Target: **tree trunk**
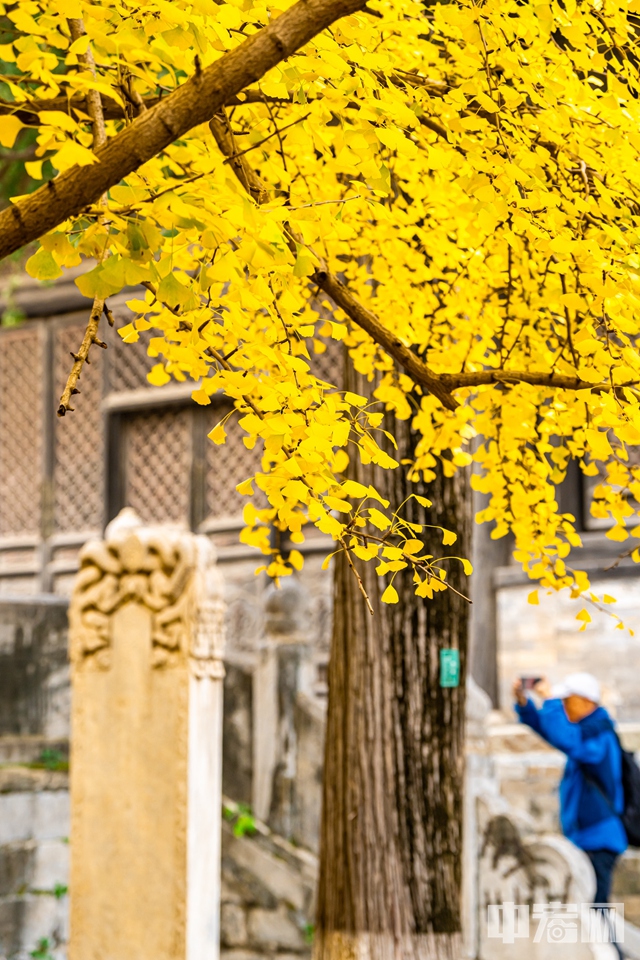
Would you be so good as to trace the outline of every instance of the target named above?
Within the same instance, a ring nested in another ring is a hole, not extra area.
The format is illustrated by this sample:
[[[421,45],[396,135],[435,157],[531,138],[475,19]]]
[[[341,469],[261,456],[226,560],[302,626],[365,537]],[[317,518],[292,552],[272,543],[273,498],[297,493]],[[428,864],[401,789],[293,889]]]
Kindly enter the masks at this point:
[[[435,594],[433,601],[416,598],[410,572],[401,571],[394,581],[400,600],[390,607],[379,601],[384,586],[371,563],[358,566],[376,615],[369,615],[353,574],[342,557],[336,561],[334,577],[334,620],[330,666],[319,887],[314,960],[405,960],[459,960],[461,953],[462,800],[465,674],[470,605],[450,590]],[[426,510],[413,499],[402,508],[402,515],[416,523],[435,523],[455,531],[459,538],[454,548],[442,548],[440,531],[425,530],[424,538],[435,556],[452,553],[470,557],[471,501],[468,478],[463,471],[447,478],[441,469],[431,484],[409,482],[405,467],[373,474],[358,463],[350,466],[350,476],[368,484],[373,478],[379,492],[397,507],[412,492],[428,497],[434,505]],[[439,684],[439,653],[442,648],[458,648],[461,662],[460,687],[442,689]],[[408,423],[394,422],[398,460],[412,456],[416,439]],[[460,563],[450,560],[448,580],[468,596],[468,586]],[[362,382],[346,384],[361,394],[369,389]]]

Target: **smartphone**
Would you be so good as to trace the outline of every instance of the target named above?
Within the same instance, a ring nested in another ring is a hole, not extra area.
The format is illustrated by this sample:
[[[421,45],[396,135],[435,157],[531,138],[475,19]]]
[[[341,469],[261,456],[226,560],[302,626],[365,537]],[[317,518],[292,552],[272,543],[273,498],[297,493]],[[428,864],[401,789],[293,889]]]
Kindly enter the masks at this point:
[[[522,684],[523,690],[533,690],[536,684],[540,682],[544,678],[537,676],[522,676],[520,679]]]

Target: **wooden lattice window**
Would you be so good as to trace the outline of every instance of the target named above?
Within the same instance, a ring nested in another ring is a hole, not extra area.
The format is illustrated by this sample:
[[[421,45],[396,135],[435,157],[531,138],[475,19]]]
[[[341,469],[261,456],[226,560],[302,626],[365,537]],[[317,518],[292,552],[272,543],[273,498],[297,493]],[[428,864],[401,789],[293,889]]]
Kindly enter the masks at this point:
[[[326,338],[323,342],[327,345],[324,353],[315,353],[310,345],[310,356],[309,361],[312,373],[316,376],[332,384],[338,389],[342,389],[343,375],[343,345],[341,341]]]
[[[235,486],[261,470],[262,443],[258,442],[252,451],[246,448],[242,439],[245,435],[238,425],[235,416],[227,429],[227,438],[224,444],[219,446],[206,439],[206,500],[209,516],[214,519],[230,518],[240,516],[247,499],[237,492]],[[230,410],[230,406],[226,405],[216,408],[211,418],[211,427]],[[254,484],[256,494],[253,501],[257,506],[266,506],[266,500]]]
[[[44,380],[44,355],[42,334],[38,326],[3,333],[0,352],[0,536],[38,535],[41,529],[43,466],[43,411],[42,384]]]
[[[179,522],[190,526],[191,500],[191,473],[193,418],[191,408],[185,408],[127,414],[123,424],[124,494],[125,505],[133,507],[144,521],[155,523],[162,522]]]
[[[151,330],[140,332],[140,340],[133,344],[124,342],[115,329],[110,331],[108,340],[109,348],[107,353],[108,369],[108,391],[114,393],[151,387],[146,377],[155,363],[159,363],[158,359],[149,357],[147,353],[147,349],[150,338],[158,333]],[[115,315],[116,328],[123,326],[131,321],[131,313],[116,310]]]

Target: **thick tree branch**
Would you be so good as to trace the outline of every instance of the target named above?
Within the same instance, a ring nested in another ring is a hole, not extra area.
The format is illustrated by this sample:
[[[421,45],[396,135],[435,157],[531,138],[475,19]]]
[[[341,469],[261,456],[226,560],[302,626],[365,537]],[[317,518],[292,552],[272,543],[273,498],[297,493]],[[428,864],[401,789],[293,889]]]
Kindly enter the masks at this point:
[[[363,329],[395,359],[418,382],[429,389],[448,409],[454,410],[458,403],[423,361],[395,336],[349,292],[345,285],[324,267],[312,274],[311,280],[327,293],[338,306],[359,326]],[[269,199],[267,186],[246,161],[243,155],[238,154],[235,138],[224,109],[210,121],[210,128],[222,153],[227,157],[238,179],[249,194],[261,205]],[[293,241],[290,245],[296,255],[296,243],[303,243],[287,225],[287,230]]]
[[[536,386],[545,386],[575,391],[580,390],[587,390],[600,393],[613,391],[627,387],[633,388],[638,386],[638,381],[631,381],[613,385],[609,382],[593,383],[577,377],[558,375],[553,372],[546,372],[510,371],[501,369],[454,374],[437,374],[436,376],[445,388],[452,391],[457,389],[502,383],[525,383]]]
[[[289,56],[337,19],[360,10],[365,4],[365,0],[300,0],[275,20],[204,70],[200,71],[154,107],[138,116],[131,124],[96,152],[98,162],[82,167],[75,166],[61,173],[37,191],[0,213],[0,260],[29,242],[36,239],[98,200],[107,190],[193,128],[211,119],[229,99],[241,93],[244,88],[258,81],[267,71]]]
[[[442,378],[432,371],[416,354],[388,329],[381,322],[376,316],[364,307],[335,275],[321,269],[310,278],[348,315],[350,319],[369,334],[372,338],[378,344],[404,368],[411,378],[438,398],[447,409],[454,410],[459,404],[451,394],[451,389],[446,386]]]
[[[519,383],[573,390],[589,389],[593,392],[607,392],[613,389],[610,383],[592,384],[577,377],[559,376],[554,373],[494,370],[454,374],[436,373],[410,348],[391,332],[374,314],[367,310],[339,279],[323,265],[311,278],[355,324],[361,328],[399,364],[415,382],[439,399],[445,408],[454,411],[459,404],[453,394],[456,389],[503,383]],[[236,142],[224,108],[210,123],[210,128],[222,153],[227,157],[238,179],[248,193],[260,204],[268,201],[268,187],[238,151]],[[287,227],[292,239],[290,246],[295,255],[295,242],[304,242]],[[634,382],[615,386],[635,386]]]

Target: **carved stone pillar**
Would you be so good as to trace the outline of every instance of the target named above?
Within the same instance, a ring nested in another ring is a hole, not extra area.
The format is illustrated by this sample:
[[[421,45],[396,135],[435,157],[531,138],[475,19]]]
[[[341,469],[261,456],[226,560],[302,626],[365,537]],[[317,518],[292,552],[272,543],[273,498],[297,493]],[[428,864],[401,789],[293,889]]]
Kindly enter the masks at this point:
[[[221,580],[212,545],[204,538],[167,527],[144,528],[134,511],[126,509],[108,526],[104,540],[86,544],[70,607],[70,650],[72,666],[71,847],[71,920],[69,960],[216,960],[219,948],[219,908],[223,611]]]

